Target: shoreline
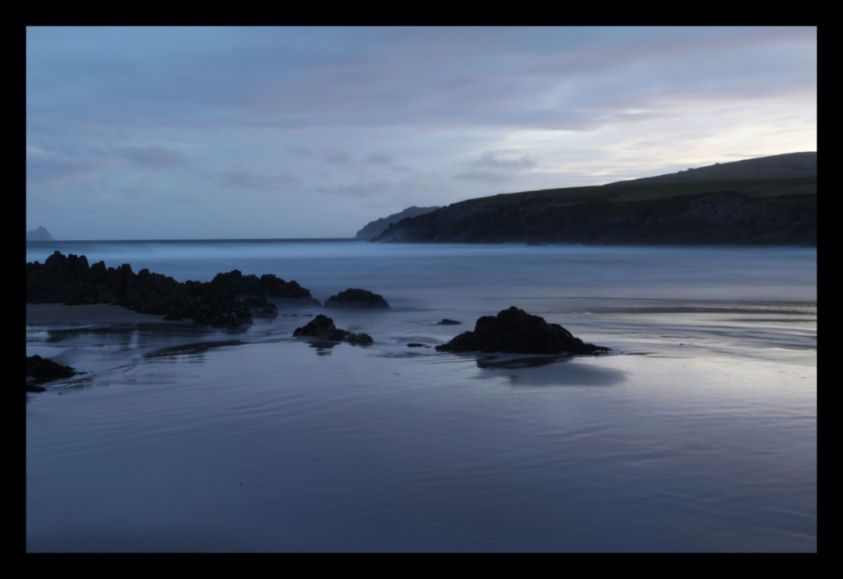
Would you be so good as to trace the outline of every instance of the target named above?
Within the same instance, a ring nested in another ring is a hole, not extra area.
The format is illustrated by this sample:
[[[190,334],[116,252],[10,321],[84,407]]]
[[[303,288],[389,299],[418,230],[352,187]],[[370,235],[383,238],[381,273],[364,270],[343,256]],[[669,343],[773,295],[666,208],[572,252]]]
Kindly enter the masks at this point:
[[[193,322],[173,320],[166,320],[163,315],[148,314],[140,313],[124,307],[111,304],[86,304],[70,305],[59,303],[26,303],[26,326],[78,325],[128,325],[151,324],[163,324],[175,326],[194,326]]]

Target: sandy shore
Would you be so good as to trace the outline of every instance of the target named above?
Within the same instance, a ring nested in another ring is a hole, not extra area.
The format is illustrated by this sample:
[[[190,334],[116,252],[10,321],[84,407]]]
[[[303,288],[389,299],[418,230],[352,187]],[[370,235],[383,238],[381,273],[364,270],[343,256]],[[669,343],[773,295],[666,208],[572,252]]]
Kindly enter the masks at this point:
[[[164,324],[183,325],[190,322],[164,320],[163,316],[139,313],[123,307],[109,304],[97,304],[67,305],[55,303],[41,304],[27,304],[26,305],[26,325],[68,325],[101,324],[105,325],[146,324]]]

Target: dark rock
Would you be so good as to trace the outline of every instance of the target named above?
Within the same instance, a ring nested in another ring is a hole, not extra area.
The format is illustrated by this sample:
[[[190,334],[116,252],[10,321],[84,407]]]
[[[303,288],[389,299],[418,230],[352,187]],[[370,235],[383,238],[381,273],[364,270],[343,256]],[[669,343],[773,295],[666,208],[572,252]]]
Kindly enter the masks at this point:
[[[543,318],[529,314],[513,306],[500,312],[495,316],[483,316],[477,320],[474,331],[465,332],[457,336],[448,343],[435,348],[440,351],[467,352],[472,351],[529,354],[595,354],[607,352],[607,348],[585,343],[558,324],[547,323]]]
[[[425,344],[413,342],[407,344],[407,347],[412,348],[420,348],[418,347],[428,348],[429,346]]]
[[[372,308],[377,309],[386,309],[390,307],[386,300],[380,295],[364,289],[350,288],[330,297],[325,303],[326,307]]]
[[[295,281],[285,281],[272,274],[264,274],[260,277],[253,274],[243,275],[240,271],[235,269],[230,272],[217,274],[209,284],[216,289],[241,296],[260,296],[279,299],[303,300],[310,304],[318,305],[318,301],[312,298],[310,291],[302,287]]]
[[[26,363],[26,390],[29,392],[39,392],[45,390],[37,384],[64,378],[68,378],[78,373],[74,368],[60,364],[52,360],[36,355],[32,356],[27,356]]]
[[[319,314],[305,326],[297,328],[292,335],[296,337],[314,338],[320,341],[331,342],[345,342],[355,345],[368,345],[373,343],[373,339],[368,334],[362,333],[355,333],[345,330],[336,328],[333,320],[323,314]]]
[[[305,325],[296,329],[293,334],[296,337],[314,337],[328,339],[332,339],[337,329],[332,319],[323,314],[319,314],[312,320]]]
[[[369,335],[365,333],[357,333],[351,332],[344,330],[338,330],[345,333],[344,337],[342,341],[354,345],[367,346],[373,344],[373,338]]]
[[[128,263],[118,268],[107,268],[102,261],[89,267],[85,256],[64,255],[56,251],[42,264],[35,262],[26,264],[26,298],[28,303],[49,303],[82,304],[104,303],[118,305],[143,313],[165,316],[168,320],[189,320],[217,327],[238,328],[251,323],[253,314],[264,317],[277,315],[277,306],[268,300],[292,301],[298,304],[318,304],[309,291],[294,281],[287,282],[271,274],[245,276],[238,270],[219,274],[209,283],[190,281],[180,283],[172,278],[143,269],[135,274]]]
[[[462,323],[460,321],[445,318],[438,322],[438,325],[458,325]]]
[[[248,295],[243,298],[243,304],[249,308],[250,313],[254,316],[264,318],[272,318],[276,317],[278,313],[278,309],[276,305],[268,301],[264,296],[258,295]]]
[[[207,290],[201,284],[196,287],[188,290],[187,294],[180,297],[164,317],[169,320],[181,320],[188,319],[201,324],[224,328],[239,328],[252,322],[252,317],[249,306],[232,294],[217,294]]]

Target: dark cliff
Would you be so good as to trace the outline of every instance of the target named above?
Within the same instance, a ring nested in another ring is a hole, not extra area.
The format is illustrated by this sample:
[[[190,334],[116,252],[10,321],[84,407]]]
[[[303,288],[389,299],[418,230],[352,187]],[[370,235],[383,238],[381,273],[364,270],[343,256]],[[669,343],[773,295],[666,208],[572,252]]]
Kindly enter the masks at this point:
[[[557,189],[497,195],[460,202],[417,217],[400,220],[373,240],[378,241],[499,243],[504,242],[548,243],[743,244],[817,244],[816,154],[800,153],[714,166],[675,174],[599,186]],[[753,176],[741,179],[741,162]],[[733,178],[717,178],[724,174],[737,176]],[[785,162],[792,169],[781,169]]]
[[[379,235],[392,224],[405,218],[418,216],[433,211],[439,207],[420,207],[412,206],[400,212],[370,222],[356,233],[356,238],[363,240],[370,240]]]

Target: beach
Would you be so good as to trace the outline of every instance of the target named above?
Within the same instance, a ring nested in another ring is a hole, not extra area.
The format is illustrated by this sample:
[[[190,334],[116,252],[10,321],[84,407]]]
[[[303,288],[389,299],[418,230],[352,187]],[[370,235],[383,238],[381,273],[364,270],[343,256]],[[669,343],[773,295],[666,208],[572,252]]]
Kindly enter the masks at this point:
[[[124,307],[108,304],[91,304],[67,305],[55,303],[36,304],[26,303],[26,320],[28,326],[119,326],[128,325],[159,324],[184,325],[184,322],[164,320],[164,316],[139,313]]]
[[[76,246],[80,253],[188,279],[207,279],[236,265],[246,273],[274,273],[310,288],[321,302],[345,287],[367,287],[389,300],[389,311],[336,311],[313,305],[288,308],[237,331],[151,317],[112,306],[27,305],[27,353],[50,357],[81,371],[27,400],[27,551],[40,552],[811,552],[817,549],[816,438],[816,253],[802,249],[693,249],[422,246],[395,247],[372,244],[294,244],[268,243]],[[473,327],[477,319],[513,305],[560,324],[585,341],[610,348],[608,355],[563,358],[439,352],[434,347]],[[372,345],[315,344],[292,333],[322,312],[340,328],[372,335]]]

